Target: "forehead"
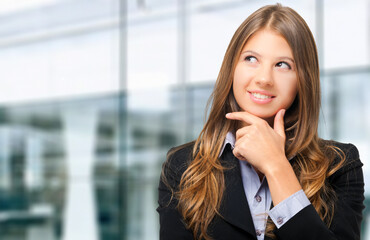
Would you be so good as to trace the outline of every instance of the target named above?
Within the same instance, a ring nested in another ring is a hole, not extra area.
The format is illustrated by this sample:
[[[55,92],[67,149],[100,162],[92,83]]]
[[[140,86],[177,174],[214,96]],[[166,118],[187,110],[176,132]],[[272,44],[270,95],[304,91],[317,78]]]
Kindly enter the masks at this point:
[[[282,35],[275,31],[268,29],[263,29],[256,32],[248,39],[243,48],[242,52],[250,50],[256,52],[261,55],[264,56],[279,57],[283,56],[293,58],[292,51],[287,41]]]

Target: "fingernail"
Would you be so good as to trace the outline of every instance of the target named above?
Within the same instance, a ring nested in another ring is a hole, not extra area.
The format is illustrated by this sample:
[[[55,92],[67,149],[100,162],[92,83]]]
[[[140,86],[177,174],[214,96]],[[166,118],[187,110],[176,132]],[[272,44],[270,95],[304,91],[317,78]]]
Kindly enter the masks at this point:
[[[230,113],[228,113],[224,116],[229,117],[230,115]]]

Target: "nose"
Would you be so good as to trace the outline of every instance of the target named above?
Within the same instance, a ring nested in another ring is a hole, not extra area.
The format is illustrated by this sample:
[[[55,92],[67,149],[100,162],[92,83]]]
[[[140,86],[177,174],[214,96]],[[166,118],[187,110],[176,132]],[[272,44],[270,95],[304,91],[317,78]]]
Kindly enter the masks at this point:
[[[273,84],[272,68],[271,70],[269,67],[265,66],[266,67],[261,67],[258,72],[255,79],[256,83],[257,84],[261,86],[272,86]]]

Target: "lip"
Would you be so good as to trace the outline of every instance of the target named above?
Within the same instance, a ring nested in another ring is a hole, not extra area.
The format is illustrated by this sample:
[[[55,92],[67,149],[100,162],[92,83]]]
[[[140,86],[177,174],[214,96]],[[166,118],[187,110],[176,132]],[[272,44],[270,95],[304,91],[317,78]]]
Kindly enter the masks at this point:
[[[247,91],[249,94],[252,101],[259,104],[265,104],[271,102],[275,97],[274,95],[266,91],[260,90],[253,90],[251,91]],[[272,97],[270,98],[262,99],[254,97],[252,93],[258,93],[264,95]]]

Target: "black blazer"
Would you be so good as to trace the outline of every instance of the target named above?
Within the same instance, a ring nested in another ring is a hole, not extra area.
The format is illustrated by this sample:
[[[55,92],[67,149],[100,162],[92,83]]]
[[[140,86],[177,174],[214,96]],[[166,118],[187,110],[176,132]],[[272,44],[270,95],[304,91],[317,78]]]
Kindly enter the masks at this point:
[[[280,228],[275,230],[275,234],[279,240],[327,240],[335,239],[348,240],[360,240],[360,233],[364,196],[364,185],[362,168],[362,164],[359,158],[358,151],[354,145],[350,144],[335,143],[336,146],[343,150],[346,155],[346,160],[345,165],[334,174],[327,179],[337,194],[334,217],[331,225],[329,229],[321,219],[312,205],[307,206],[293,217]],[[231,148],[228,144],[220,159],[222,165],[233,168],[224,172],[226,187],[220,209],[222,217],[216,216],[209,227],[208,231],[211,237],[215,240],[256,240],[256,234],[242,182],[240,167],[238,160],[233,156]],[[177,202],[176,198],[171,198],[171,191],[161,179],[159,185],[159,207],[157,208],[160,218],[160,240],[194,240],[192,232],[185,227],[182,217],[176,208]],[[163,166],[163,170],[167,179],[169,185],[176,191],[182,175],[191,159],[191,154],[193,145],[189,145],[174,153]],[[271,239],[266,236],[265,239]],[[295,160],[294,157],[291,162]]]

